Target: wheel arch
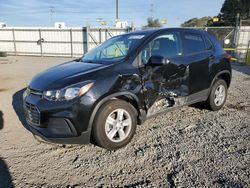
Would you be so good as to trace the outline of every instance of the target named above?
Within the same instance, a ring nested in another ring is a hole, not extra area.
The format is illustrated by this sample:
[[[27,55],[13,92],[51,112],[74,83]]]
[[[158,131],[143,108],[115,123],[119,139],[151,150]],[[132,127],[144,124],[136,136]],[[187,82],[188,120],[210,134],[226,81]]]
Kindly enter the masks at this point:
[[[135,94],[128,92],[120,92],[116,93],[106,96],[103,98],[97,103],[92,111],[88,125],[88,129],[91,130],[96,114],[102,105],[107,102],[111,100],[118,99],[123,100],[131,104],[137,111],[137,123],[140,124],[142,123],[142,117],[144,117],[144,109],[143,111],[140,107],[139,99]]]
[[[222,71],[216,74],[213,79],[210,86],[210,91],[212,87],[217,79],[223,79],[226,83],[228,88],[230,86],[231,82],[231,72],[227,70],[223,70],[225,71]]]

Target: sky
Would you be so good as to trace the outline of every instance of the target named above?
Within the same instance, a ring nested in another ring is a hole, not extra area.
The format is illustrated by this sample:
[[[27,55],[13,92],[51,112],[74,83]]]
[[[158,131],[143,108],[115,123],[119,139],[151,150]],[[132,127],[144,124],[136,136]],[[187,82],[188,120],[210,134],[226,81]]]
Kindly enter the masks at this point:
[[[82,27],[87,25],[94,26],[101,26],[97,19],[100,18],[108,23],[108,26],[113,26],[115,22],[115,0],[0,0],[0,22],[6,22],[8,26],[21,26],[48,27],[55,22],[65,22],[67,27]],[[215,16],[220,12],[224,0],[119,0],[119,18],[123,21],[133,22],[136,27],[140,27],[146,24],[148,17],[152,16],[161,20],[167,20],[167,27],[179,27],[181,23],[194,17]]]

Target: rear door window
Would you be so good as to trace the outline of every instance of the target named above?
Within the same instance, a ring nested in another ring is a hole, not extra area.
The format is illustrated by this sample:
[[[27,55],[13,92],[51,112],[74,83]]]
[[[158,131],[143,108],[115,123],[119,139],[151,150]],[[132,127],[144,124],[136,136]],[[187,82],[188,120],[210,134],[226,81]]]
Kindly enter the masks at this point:
[[[206,49],[207,50],[212,50],[213,48],[212,42],[207,38],[209,37],[205,37]]]
[[[185,54],[192,54],[201,52],[206,50],[206,46],[204,41],[202,37],[203,36],[199,34],[189,33],[185,33],[184,36],[184,44]]]

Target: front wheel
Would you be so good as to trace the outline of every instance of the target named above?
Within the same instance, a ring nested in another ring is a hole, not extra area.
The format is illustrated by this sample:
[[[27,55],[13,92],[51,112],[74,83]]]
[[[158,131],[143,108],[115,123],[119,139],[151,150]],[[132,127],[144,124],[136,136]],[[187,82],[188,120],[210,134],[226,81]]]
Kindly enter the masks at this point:
[[[227,95],[227,85],[225,81],[221,79],[218,79],[214,84],[211,90],[209,97],[207,101],[208,105],[209,106],[211,110],[216,111],[222,108],[224,105],[226,101]]]
[[[128,144],[132,138],[135,132],[137,123],[136,119],[137,115],[137,110],[130,104],[125,101],[121,100],[111,100],[103,105],[98,111],[93,126],[92,133],[92,137],[97,145],[110,150],[118,149]]]

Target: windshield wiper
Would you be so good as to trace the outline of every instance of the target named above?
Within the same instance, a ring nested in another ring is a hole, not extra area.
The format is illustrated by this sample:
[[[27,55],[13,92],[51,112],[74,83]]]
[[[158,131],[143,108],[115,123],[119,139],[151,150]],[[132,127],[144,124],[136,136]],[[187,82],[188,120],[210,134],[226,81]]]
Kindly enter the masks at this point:
[[[103,63],[91,60],[81,60],[81,62],[86,63],[98,64],[102,64]]]

